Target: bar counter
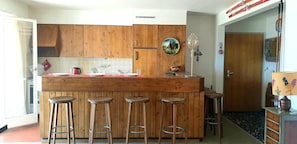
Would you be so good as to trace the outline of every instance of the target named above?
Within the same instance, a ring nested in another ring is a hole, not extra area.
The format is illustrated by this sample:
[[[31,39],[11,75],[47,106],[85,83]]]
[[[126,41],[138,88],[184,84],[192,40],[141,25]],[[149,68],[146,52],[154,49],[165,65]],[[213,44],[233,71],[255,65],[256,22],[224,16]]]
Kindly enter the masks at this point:
[[[187,117],[187,122],[182,121],[182,106],[178,111],[178,125],[188,124],[188,137],[202,139],[204,136],[204,77],[193,77],[187,78],[183,75],[175,76],[145,77],[141,76],[107,76],[72,75],[66,76],[60,76],[44,75],[42,78],[42,84],[40,96],[40,130],[41,138],[47,138],[50,112],[50,104],[48,100],[49,98],[59,96],[71,96],[75,98],[75,100],[73,104],[75,133],[76,138],[88,138],[89,121],[90,113],[90,105],[87,100],[95,97],[106,96],[114,98],[111,104],[111,114],[113,138],[125,138],[127,121],[128,102],[127,104],[123,98],[130,96],[145,96],[150,98],[150,102],[147,103],[147,122],[148,138],[157,138],[160,130],[160,125],[161,98],[166,96],[170,97],[171,96],[184,97],[186,100],[185,106],[186,110],[185,116]],[[138,122],[142,122],[142,107],[136,104],[133,108],[131,123],[132,125]],[[103,125],[105,124],[105,116],[102,118],[104,114],[104,107],[99,104],[96,114],[96,124]],[[170,106],[165,108],[166,114],[163,123],[172,123],[171,115],[172,111]],[[58,117],[61,121],[59,124],[64,124],[65,109],[64,106],[60,109]],[[142,138],[143,134],[130,134],[130,138]],[[94,136],[97,138],[106,138],[106,135],[98,135]],[[66,138],[66,135],[58,135],[56,136]],[[171,137],[165,134],[164,133],[161,137]]]

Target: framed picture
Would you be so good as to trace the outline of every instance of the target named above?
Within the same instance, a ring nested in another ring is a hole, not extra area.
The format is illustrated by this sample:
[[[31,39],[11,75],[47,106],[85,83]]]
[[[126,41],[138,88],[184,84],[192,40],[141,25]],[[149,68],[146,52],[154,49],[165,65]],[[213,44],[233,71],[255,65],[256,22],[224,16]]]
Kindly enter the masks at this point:
[[[277,42],[277,38],[275,37],[273,38],[265,39],[265,57],[266,61],[276,62],[276,52]]]

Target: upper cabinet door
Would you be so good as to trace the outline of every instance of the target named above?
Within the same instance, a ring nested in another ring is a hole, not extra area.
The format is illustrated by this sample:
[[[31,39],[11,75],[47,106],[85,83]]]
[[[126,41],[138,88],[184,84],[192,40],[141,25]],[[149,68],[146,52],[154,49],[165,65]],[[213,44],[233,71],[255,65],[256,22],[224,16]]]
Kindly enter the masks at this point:
[[[131,45],[132,37],[132,27],[130,26],[107,26],[108,34],[107,33],[108,51],[108,56],[106,57],[113,58],[132,58],[132,43]]]
[[[108,49],[107,38],[106,38],[108,34],[107,30],[107,26],[91,26],[87,25],[85,26],[84,27],[84,57],[96,58],[100,57],[102,58],[106,58],[108,55]]]
[[[59,26],[61,38],[61,48],[60,57],[79,57],[83,56],[84,49],[83,46],[83,26],[81,25],[61,25]]]
[[[52,48],[56,47],[57,43],[58,31],[58,25],[46,24],[38,24],[37,27],[37,43],[39,47],[52,47]]]
[[[135,49],[135,47],[142,48],[158,48],[158,25],[133,25],[133,45]]]

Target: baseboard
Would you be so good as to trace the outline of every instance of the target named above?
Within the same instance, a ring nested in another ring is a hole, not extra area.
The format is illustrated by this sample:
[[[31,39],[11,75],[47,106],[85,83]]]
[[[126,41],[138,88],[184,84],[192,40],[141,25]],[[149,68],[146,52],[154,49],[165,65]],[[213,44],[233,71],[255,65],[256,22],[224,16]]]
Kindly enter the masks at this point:
[[[7,130],[7,125],[0,125],[0,133],[5,132],[3,131]]]

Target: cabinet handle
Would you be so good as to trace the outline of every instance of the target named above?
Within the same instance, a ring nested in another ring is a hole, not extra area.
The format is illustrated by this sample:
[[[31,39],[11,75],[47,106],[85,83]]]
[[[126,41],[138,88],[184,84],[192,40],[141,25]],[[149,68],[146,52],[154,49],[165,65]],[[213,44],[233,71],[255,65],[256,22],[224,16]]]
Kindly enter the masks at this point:
[[[140,52],[136,51],[135,56],[135,60],[138,60],[139,58],[139,53]]]

